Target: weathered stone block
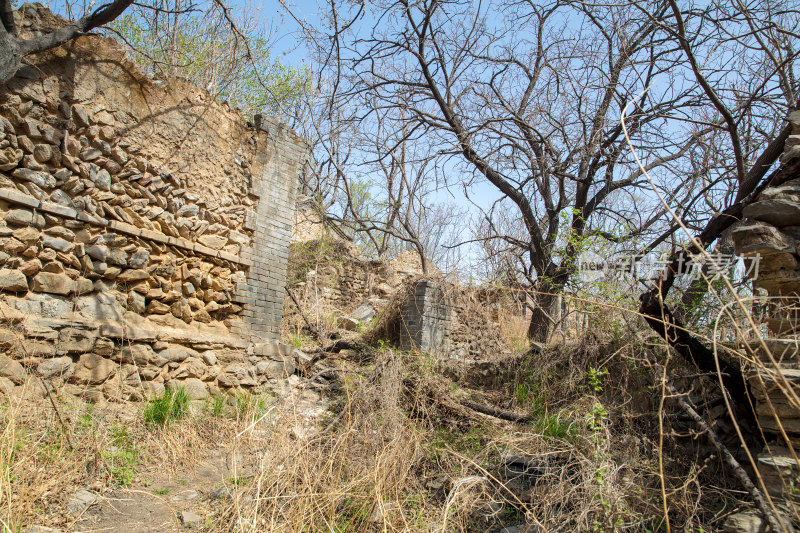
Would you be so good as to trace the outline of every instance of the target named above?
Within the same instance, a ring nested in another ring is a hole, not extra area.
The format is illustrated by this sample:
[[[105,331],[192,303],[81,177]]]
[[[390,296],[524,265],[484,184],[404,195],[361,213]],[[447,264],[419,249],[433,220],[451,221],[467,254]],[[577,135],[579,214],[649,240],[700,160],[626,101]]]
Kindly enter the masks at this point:
[[[57,351],[61,353],[75,354],[90,352],[94,346],[96,339],[96,333],[90,330],[77,328],[72,328],[68,327],[59,331],[58,336]]]
[[[88,353],[82,355],[75,367],[74,371],[69,380],[72,383],[90,385],[94,385],[101,384],[116,373],[117,365],[112,361],[94,353]]]
[[[26,372],[20,363],[11,359],[5,355],[0,355],[0,377],[6,378],[19,385],[23,383],[26,376]]]
[[[31,287],[33,291],[62,295],[68,295],[74,291],[74,281],[66,275],[60,274],[55,274],[47,272],[41,272],[35,276]]]
[[[0,269],[0,290],[15,292],[23,292],[28,290],[28,286],[27,279],[24,273],[18,270]]]
[[[49,379],[68,376],[73,366],[72,358],[65,356],[45,360],[37,366],[37,373],[45,379]]]

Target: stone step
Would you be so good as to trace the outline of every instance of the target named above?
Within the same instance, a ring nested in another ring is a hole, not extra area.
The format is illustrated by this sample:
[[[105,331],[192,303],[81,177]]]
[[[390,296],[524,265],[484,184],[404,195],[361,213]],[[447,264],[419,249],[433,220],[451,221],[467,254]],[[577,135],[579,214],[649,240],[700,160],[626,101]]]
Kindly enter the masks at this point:
[[[791,451],[785,447],[774,445],[769,445],[757,457],[759,472],[770,495],[800,501],[800,494],[798,490],[800,486],[800,466]]]

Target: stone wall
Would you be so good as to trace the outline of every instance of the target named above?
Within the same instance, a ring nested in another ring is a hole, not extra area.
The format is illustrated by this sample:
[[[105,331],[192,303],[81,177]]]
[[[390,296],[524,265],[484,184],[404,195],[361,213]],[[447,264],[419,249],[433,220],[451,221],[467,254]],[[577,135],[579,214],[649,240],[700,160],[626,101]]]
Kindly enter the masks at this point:
[[[757,273],[754,265],[751,273],[756,287],[768,292],[771,315],[768,323],[770,335],[764,340],[767,350],[763,349],[761,342],[754,342],[752,347],[759,361],[750,372],[749,379],[751,390],[755,397],[759,423],[769,442],[758,458],[759,471],[771,496],[776,498],[780,508],[789,511],[789,501],[797,502],[800,485],[799,467],[795,454],[790,448],[800,446],[800,316],[800,195],[800,174],[778,186],[767,189],[743,211],[744,220],[733,229],[732,236],[738,253],[753,258],[759,256]],[[800,112],[796,111],[789,116],[793,129],[781,161],[785,166],[800,158]],[[752,523],[755,518],[735,515],[727,527],[728,531],[741,530],[741,524]]]
[[[290,272],[288,283],[295,295],[305,308],[319,309],[324,314],[347,315],[364,303],[370,300],[391,298],[400,287],[421,275],[418,258],[414,252],[403,252],[390,261],[371,260],[360,257],[357,249],[349,241],[327,234],[320,238],[306,241],[298,239],[292,243]],[[307,224],[296,229],[295,235],[308,235]]]
[[[293,370],[292,350],[276,345],[279,333],[297,176],[308,152],[307,144],[280,123],[257,115],[254,125],[201,90],[179,79],[155,80],[139,72],[112,39],[88,36],[36,57],[0,93],[0,315],[13,329],[5,338],[5,348],[16,347],[26,367],[80,389],[132,397],[170,382],[187,382],[198,397],[218,387],[257,386]],[[64,24],[38,5],[25,4],[16,14],[19,26],[27,33]],[[20,381],[17,374],[6,370],[4,386]],[[19,362],[5,358],[0,367],[18,369]]]

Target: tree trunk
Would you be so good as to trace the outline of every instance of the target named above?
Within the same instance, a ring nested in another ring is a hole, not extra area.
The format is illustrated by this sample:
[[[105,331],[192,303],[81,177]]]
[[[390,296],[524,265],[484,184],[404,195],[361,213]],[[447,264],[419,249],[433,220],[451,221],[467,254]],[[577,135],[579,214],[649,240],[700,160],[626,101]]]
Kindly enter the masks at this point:
[[[11,79],[12,79],[21,66],[21,61],[22,55],[19,48],[18,39],[4,31],[0,31],[0,85],[3,85]]]
[[[553,309],[555,305],[559,304],[559,297],[562,287],[557,286],[550,283],[543,282],[536,285],[536,293],[533,294],[533,302],[531,318],[528,330],[528,340],[535,342],[544,343],[548,342],[554,326],[555,322],[553,318]]]

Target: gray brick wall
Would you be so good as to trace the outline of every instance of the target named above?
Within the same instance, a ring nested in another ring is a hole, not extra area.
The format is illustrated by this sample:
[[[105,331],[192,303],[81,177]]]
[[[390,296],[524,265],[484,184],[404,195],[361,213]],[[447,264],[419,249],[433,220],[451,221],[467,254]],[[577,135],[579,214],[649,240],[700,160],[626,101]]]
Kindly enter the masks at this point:
[[[258,199],[257,207],[246,215],[245,224],[254,230],[253,248],[241,252],[242,257],[251,260],[253,264],[248,271],[246,282],[237,285],[237,299],[243,306],[244,331],[238,332],[254,341],[278,340],[282,314],[288,257],[294,217],[295,199],[298,177],[309,154],[309,145],[286,126],[270,118],[257,117],[256,125],[268,134],[267,146],[257,157],[264,165],[263,175],[252,177],[250,194]]]

